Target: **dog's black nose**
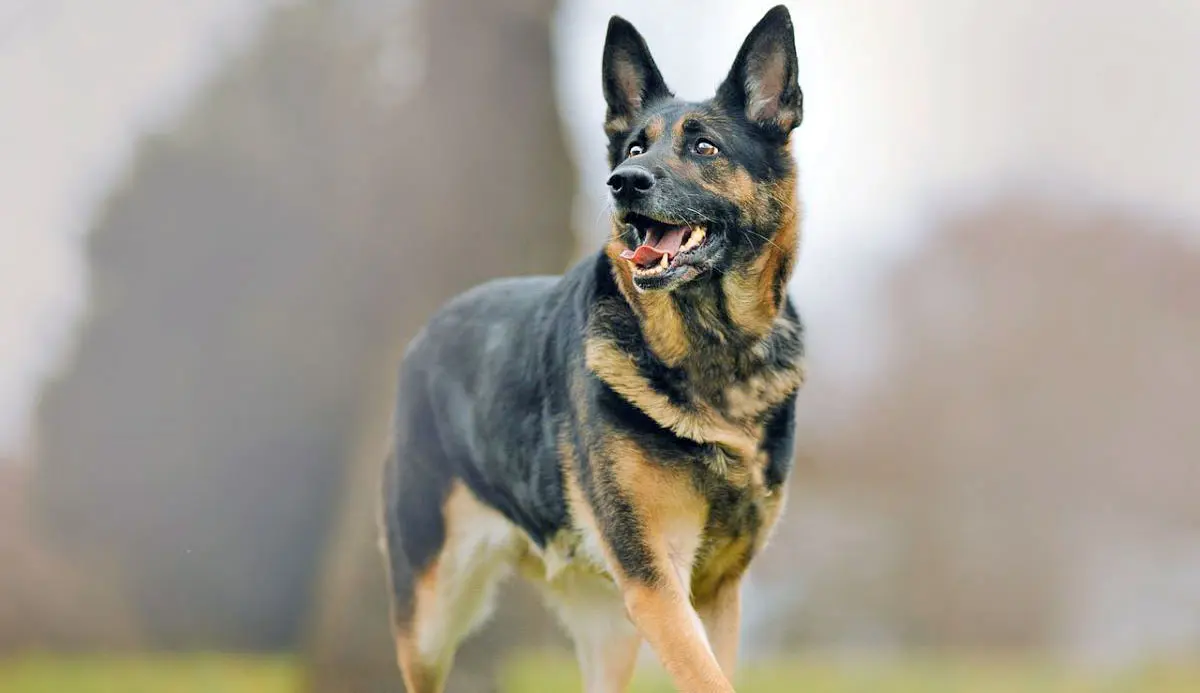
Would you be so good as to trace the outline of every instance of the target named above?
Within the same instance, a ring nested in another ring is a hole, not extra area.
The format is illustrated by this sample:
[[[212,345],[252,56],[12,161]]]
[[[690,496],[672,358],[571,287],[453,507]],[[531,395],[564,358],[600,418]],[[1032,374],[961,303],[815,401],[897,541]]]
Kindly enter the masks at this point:
[[[652,189],[655,183],[655,177],[647,170],[639,166],[623,166],[615,170],[608,180],[607,183],[615,197],[628,200],[637,198]]]

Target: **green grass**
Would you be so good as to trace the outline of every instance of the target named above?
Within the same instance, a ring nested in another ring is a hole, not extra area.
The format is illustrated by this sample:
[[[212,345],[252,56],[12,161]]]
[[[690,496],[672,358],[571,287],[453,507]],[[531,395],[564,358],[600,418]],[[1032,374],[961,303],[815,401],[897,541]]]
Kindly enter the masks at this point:
[[[0,692],[7,693],[293,693],[299,689],[299,673],[292,660],[285,658],[261,658],[220,655],[189,654],[180,656],[128,657],[84,657],[80,658],[39,655],[0,661]]]
[[[1190,667],[1156,666],[1102,675],[1083,673],[1048,664],[959,657],[955,658],[910,658],[894,662],[842,662],[814,658],[772,665],[757,665],[738,677],[738,693],[1200,693],[1200,663]],[[136,658],[32,656],[0,661],[0,693],[297,693],[301,674],[294,660],[286,658],[264,658],[201,654]],[[581,693],[578,673],[571,659],[541,654],[515,658],[503,669],[501,685],[504,693]],[[655,667],[641,665],[632,693],[672,693],[672,689]]]
[[[1073,671],[1062,666],[991,659],[928,659],[910,658],[894,662],[846,662],[807,660],[752,667],[737,677],[735,684],[739,693],[1158,693],[1200,693],[1200,667],[1160,666],[1101,675]],[[507,693],[533,693],[539,691],[582,693],[577,671],[570,660],[539,655],[515,659],[504,671],[503,690]],[[661,671],[641,665],[630,693],[674,693]]]

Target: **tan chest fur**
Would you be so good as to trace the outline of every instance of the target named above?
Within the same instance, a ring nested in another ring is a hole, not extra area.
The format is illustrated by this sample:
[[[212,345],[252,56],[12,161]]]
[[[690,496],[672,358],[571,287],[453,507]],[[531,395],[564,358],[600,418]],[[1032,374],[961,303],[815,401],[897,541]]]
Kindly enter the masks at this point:
[[[664,428],[684,439],[716,446],[716,452],[708,461],[713,470],[736,485],[743,486],[760,481],[765,458],[760,452],[764,436],[763,414],[782,402],[800,387],[804,379],[803,363],[798,362],[789,368],[769,371],[726,385],[718,401],[697,398],[689,408],[679,406],[653,387],[639,370],[632,357],[609,341],[594,339],[587,342],[586,361],[588,368],[620,395]]]

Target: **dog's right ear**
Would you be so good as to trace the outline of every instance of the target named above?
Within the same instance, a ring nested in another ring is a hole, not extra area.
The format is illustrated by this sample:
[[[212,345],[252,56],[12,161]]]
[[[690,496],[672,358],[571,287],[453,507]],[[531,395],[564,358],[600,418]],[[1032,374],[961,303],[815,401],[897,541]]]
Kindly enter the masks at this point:
[[[631,23],[618,16],[613,16],[609,22],[603,56],[603,90],[607,105],[605,131],[611,136],[628,130],[637,114],[647,105],[656,100],[673,96],[666,85],[643,38]]]

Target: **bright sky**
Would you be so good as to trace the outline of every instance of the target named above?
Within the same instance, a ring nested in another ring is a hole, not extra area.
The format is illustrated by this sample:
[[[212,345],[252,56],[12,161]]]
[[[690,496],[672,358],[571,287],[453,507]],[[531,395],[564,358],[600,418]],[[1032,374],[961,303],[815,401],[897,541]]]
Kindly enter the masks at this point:
[[[0,275],[4,281],[0,294],[0,454],[13,451],[25,442],[31,409],[41,379],[62,360],[85,299],[81,241],[93,212],[129,163],[137,135],[168,122],[222,55],[252,33],[253,21],[271,1],[211,0],[204,2],[163,2],[159,0],[106,0],[102,2],[70,2],[66,0],[0,0],[0,149],[5,163],[0,164]]]
[[[869,322],[860,300],[882,268],[912,245],[940,198],[975,200],[1002,186],[1021,185],[1052,195],[1082,196],[1144,209],[1160,217],[1200,220],[1200,88],[1200,3],[1166,0],[1132,3],[1115,0],[812,0],[788,3],[795,20],[807,114],[797,139],[807,217],[803,257],[794,292],[826,343],[856,345],[840,352],[869,360]],[[0,211],[0,455],[23,445],[33,399],[41,379],[64,358],[84,301],[80,242],[99,201],[124,172],[138,134],[166,125],[224,54],[244,41],[273,0],[209,0],[205,2],[0,0]],[[609,14],[622,13],[643,31],[669,84],[683,97],[705,98],[723,76],[746,33],[772,3],[764,0],[566,0],[558,24],[559,81],[565,118],[584,177],[577,223],[596,230],[604,178],[598,61]]]

